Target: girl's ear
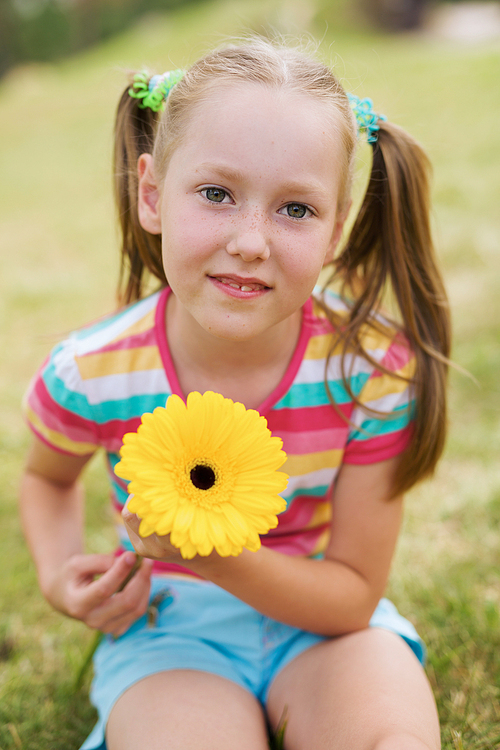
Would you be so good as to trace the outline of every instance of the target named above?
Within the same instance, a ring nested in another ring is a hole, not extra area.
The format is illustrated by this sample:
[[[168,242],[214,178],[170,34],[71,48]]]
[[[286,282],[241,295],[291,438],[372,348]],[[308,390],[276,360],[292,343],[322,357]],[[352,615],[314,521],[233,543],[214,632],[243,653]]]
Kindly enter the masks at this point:
[[[335,252],[342,235],[344,225],[352,204],[352,200],[343,211],[337,215],[332,236],[324,261],[323,266],[325,266],[332,262],[335,256]]]
[[[139,157],[137,166],[139,179],[138,192],[138,215],[140,224],[143,229],[151,234],[161,234],[161,218],[160,193],[154,173],[153,164],[153,160],[151,154],[145,153]]]

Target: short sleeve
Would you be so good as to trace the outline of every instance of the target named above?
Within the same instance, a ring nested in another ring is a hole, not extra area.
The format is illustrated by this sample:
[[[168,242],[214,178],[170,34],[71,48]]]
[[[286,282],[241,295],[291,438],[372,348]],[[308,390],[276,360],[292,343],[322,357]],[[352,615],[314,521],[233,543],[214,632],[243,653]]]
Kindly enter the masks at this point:
[[[75,340],[70,338],[55,348],[32,380],[23,400],[23,412],[28,425],[35,434],[52,449],[72,455],[85,456],[94,453],[100,443],[94,412],[95,407],[90,403],[85,391],[85,384],[81,377],[75,356]]]
[[[358,396],[361,405],[357,405],[353,411],[343,461],[352,464],[365,464],[381,462],[402,453],[408,446],[411,440],[415,405],[412,386],[410,381],[414,373],[415,358],[405,338],[399,334],[394,338],[389,347],[379,359],[380,365],[388,372],[374,368],[362,388]]]

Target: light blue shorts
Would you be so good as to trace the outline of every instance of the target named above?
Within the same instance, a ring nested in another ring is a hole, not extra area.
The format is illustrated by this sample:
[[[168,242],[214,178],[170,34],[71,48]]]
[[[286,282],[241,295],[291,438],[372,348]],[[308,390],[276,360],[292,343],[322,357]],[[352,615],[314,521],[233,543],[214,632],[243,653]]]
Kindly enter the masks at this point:
[[[235,682],[254,694],[264,706],[272,682],[279,672],[297,655],[326,638],[278,622],[260,614],[248,605],[212,583],[196,580],[158,576],[152,580],[151,601],[157,605],[150,608],[150,614],[141,618],[119,639],[105,637],[96,652],[94,660],[94,676],[90,697],[99,714],[98,723],[80,750],[105,750],[105,728],[110,711],[121,694],[138,681],[155,673],[176,669],[189,669],[213,673]],[[400,615],[390,601],[382,598],[369,624],[400,634],[413,650],[420,661],[424,662],[424,646],[412,624]]]

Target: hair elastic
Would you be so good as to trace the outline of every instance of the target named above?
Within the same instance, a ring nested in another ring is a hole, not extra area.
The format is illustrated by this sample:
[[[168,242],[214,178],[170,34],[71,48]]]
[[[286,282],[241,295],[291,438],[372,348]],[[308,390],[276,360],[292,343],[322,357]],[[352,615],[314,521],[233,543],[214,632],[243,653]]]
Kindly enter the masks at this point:
[[[133,83],[128,92],[131,97],[142,100],[138,102],[138,108],[150,108],[152,111],[157,112],[164,109],[166,100],[173,87],[180,81],[184,74],[183,70],[178,69],[173,71],[168,71],[160,75],[149,76],[147,72],[143,71],[134,75]]]
[[[378,136],[378,132],[380,128],[378,122],[387,120],[385,115],[376,113],[373,109],[373,101],[369,98],[362,99],[356,95],[347,92],[348,98],[357,123],[359,132],[366,132],[368,143],[376,143]]]

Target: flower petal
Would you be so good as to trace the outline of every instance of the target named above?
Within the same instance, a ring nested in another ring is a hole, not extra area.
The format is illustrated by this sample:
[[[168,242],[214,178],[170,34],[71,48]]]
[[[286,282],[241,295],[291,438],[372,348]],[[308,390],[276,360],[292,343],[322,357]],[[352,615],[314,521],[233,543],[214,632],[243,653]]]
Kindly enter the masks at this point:
[[[129,482],[128,489],[134,496],[129,502],[129,508],[141,518],[141,534],[170,534],[170,542],[179,548],[183,557],[191,559],[195,554],[208,555],[214,547],[221,556],[240,554],[243,545],[255,551],[260,545],[260,535],[277,526],[277,514],[286,508],[286,501],[278,494],[286,488],[288,477],[285,473],[276,471],[286,460],[281,439],[271,435],[265,418],[258,413],[208,390],[205,394],[189,393],[186,403],[177,395],[170,396],[165,407],[157,407],[153,413],[144,414],[138,432],[125,435],[116,474]],[[193,461],[207,462],[216,468],[217,482],[211,490],[200,491],[188,480]]]

